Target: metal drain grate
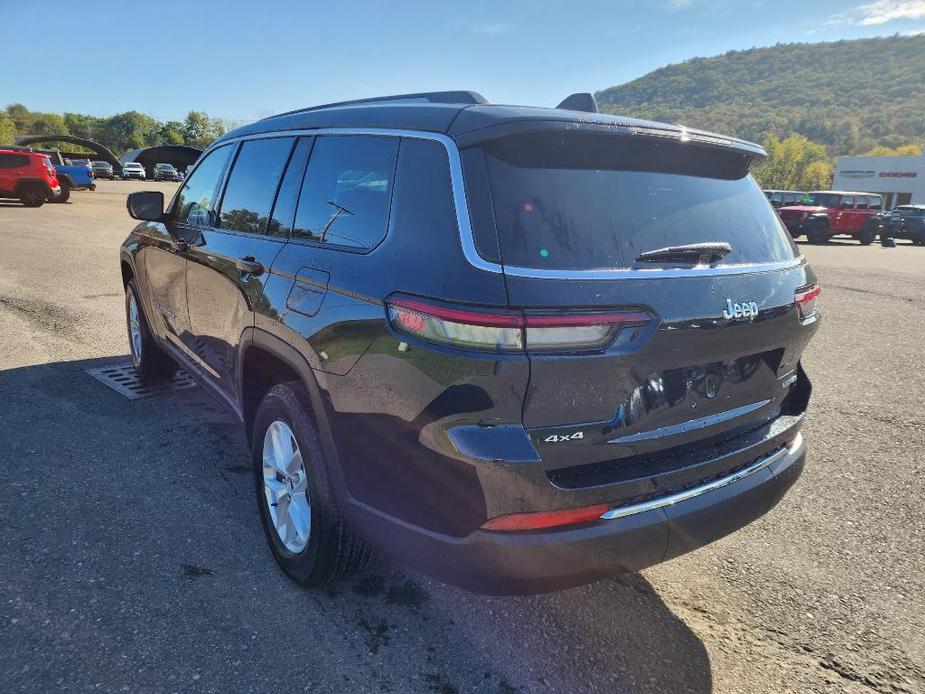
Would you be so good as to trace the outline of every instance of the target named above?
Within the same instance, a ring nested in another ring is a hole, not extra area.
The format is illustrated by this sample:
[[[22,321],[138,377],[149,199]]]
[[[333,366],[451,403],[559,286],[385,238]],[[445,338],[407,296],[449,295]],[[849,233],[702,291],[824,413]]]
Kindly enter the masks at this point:
[[[189,389],[195,387],[196,383],[185,371],[181,370],[169,381],[148,384],[141,382],[131,362],[126,362],[99,368],[86,369],[87,373],[107,386],[129,399],[138,399],[160,395],[169,394]]]

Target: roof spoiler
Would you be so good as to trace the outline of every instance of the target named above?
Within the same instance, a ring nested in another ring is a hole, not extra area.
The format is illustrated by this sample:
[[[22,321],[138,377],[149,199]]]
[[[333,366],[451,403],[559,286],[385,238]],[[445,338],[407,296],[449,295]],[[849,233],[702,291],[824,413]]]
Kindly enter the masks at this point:
[[[573,93],[555,107],[559,109],[594,113],[599,113],[598,105],[592,93]]]

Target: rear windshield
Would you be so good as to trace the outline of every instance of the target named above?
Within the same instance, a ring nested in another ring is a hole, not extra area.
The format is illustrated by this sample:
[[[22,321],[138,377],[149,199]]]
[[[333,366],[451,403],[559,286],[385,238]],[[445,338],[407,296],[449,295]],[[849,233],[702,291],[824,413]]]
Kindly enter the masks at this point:
[[[511,266],[550,269],[614,269],[640,267],[634,260],[643,252],[678,245],[709,242],[728,242],[734,250],[717,264],[728,265],[788,260],[796,256],[794,246],[763,192],[748,173],[749,160],[741,153],[670,141],[657,141],[650,138],[566,132],[559,130],[511,136],[481,144],[486,159],[502,261]]]

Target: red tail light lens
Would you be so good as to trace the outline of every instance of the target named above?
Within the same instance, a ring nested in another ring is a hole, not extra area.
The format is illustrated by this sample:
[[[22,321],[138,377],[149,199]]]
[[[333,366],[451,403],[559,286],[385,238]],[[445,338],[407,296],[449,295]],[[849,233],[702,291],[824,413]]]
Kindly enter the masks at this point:
[[[421,339],[464,348],[503,351],[568,351],[598,349],[610,344],[623,327],[647,325],[653,317],[641,311],[559,314],[526,314],[514,312],[492,312],[444,307],[413,299],[398,298],[387,303],[389,318],[395,329]]]
[[[491,519],[482,525],[482,529],[493,531],[523,531],[543,529],[582,524],[598,520],[609,508],[608,504],[604,503],[585,507],[552,511],[513,514],[501,516]]]
[[[801,320],[807,320],[815,315],[815,308],[816,300],[821,292],[821,286],[818,284],[813,284],[796,291],[795,296],[795,301],[798,311]]]
[[[523,350],[522,317],[513,314],[499,313],[485,313],[459,309],[440,307],[410,299],[397,299],[387,304],[390,321],[396,329],[418,338],[438,343],[468,348],[507,351]]]

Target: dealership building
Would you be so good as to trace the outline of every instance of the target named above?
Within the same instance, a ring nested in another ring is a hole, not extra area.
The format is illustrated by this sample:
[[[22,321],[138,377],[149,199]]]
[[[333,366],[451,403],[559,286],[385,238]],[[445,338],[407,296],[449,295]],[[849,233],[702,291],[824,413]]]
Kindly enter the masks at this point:
[[[832,189],[878,193],[884,196],[885,210],[898,205],[913,203],[925,204],[925,153],[921,156],[874,157],[860,156],[844,156],[837,159]]]

